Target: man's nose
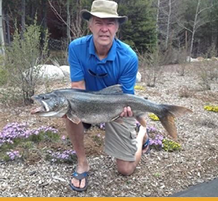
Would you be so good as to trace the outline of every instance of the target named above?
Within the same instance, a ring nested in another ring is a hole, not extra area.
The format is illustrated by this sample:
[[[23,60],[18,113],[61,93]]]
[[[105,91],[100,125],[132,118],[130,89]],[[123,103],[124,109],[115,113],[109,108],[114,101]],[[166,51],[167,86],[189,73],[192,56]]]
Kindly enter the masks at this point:
[[[104,32],[108,31],[108,25],[106,24],[102,24],[101,30]]]

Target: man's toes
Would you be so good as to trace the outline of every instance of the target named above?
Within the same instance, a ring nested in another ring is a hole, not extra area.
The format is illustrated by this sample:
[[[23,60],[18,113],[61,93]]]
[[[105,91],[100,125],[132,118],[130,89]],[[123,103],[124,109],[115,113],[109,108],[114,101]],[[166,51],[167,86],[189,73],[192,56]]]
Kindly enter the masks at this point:
[[[85,184],[85,179],[82,179],[80,184],[80,188],[84,188],[86,183]]]
[[[73,178],[71,182],[72,184],[72,185],[76,187],[80,187],[80,182],[78,180],[74,179]]]
[[[80,183],[80,181],[76,179],[72,179],[72,181],[71,181],[73,185],[74,186],[80,188],[84,188],[86,184],[85,181],[85,179],[82,179]]]

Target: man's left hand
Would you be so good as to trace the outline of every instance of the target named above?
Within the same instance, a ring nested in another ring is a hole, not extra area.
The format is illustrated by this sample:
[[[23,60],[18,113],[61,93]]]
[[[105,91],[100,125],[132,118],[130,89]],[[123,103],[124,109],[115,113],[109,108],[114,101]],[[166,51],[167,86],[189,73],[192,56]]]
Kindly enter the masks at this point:
[[[128,106],[126,107],[124,107],[123,111],[120,115],[120,117],[132,117],[133,115],[133,113],[130,107]]]

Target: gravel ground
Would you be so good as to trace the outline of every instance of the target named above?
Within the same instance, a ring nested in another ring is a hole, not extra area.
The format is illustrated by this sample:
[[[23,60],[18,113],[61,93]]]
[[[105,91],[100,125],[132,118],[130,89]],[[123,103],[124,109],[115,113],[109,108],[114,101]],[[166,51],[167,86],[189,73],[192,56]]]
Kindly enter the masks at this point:
[[[190,66],[186,71],[185,76],[179,76],[178,71],[179,66],[169,66],[164,68],[164,72],[157,82],[156,87],[152,88],[145,87],[145,91],[137,91],[137,94],[145,96],[150,100],[159,103],[166,103],[185,106],[193,110],[193,113],[184,116],[176,120],[179,137],[179,142],[182,146],[182,150],[178,152],[168,152],[151,150],[150,154],[142,156],[142,160],[134,173],[130,176],[125,177],[119,174],[116,169],[114,159],[101,152],[88,154],[88,158],[90,165],[89,187],[86,192],[79,193],[71,190],[68,184],[70,175],[77,164],[53,164],[47,161],[41,160],[33,164],[12,162],[0,162],[0,191],[2,197],[88,197],[115,197],[119,196],[136,197],[164,197],[186,189],[190,186],[207,181],[211,180],[218,177],[218,146],[218,113],[205,111],[202,107],[206,104],[218,104],[218,80],[212,81],[213,89],[209,91],[201,90],[200,80],[196,73],[196,67]],[[6,115],[9,110],[1,107],[1,128],[8,122],[21,118],[15,115],[21,115],[23,120],[29,122],[39,122],[36,117],[28,116],[25,110],[11,111],[10,115]],[[152,125],[159,129],[163,129],[159,122],[153,122],[148,119],[148,125]],[[84,138],[88,139],[87,134]],[[144,85],[144,83],[139,84]]]

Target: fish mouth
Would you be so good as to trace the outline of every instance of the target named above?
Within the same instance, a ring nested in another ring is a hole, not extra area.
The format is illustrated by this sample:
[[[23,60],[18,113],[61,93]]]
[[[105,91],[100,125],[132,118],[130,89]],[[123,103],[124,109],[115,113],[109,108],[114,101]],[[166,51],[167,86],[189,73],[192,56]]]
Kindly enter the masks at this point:
[[[30,113],[33,114],[40,114],[45,113],[50,111],[47,105],[44,101],[36,101],[36,107],[31,110]]]
[[[33,97],[32,99],[35,101],[36,105],[37,106],[33,108],[30,112],[30,114],[35,115],[46,117],[63,117],[67,112],[68,108],[64,107],[57,110],[55,110],[49,107],[49,105],[44,101]]]

